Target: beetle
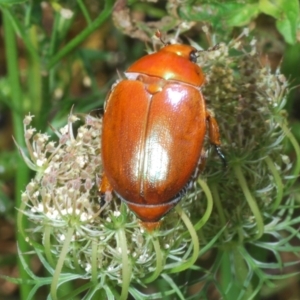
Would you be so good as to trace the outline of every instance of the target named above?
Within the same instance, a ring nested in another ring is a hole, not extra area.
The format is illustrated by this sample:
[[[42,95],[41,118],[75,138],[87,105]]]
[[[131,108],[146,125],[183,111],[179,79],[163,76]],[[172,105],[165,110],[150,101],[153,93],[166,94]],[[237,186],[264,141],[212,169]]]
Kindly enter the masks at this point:
[[[103,169],[102,181],[99,188],[100,193],[106,197],[114,191],[128,206],[137,216],[145,227],[150,230],[157,227],[162,217],[178,203],[199,172],[199,166],[204,164],[202,152],[205,135],[207,131],[210,141],[214,146],[222,160],[225,161],[221,148],[219,129],[216,119],[207,111],[201,88],[205,80],[204,74],[200,66],[196,63],[200,52],[190,45],[180,44],[165,44],[162,48],[156,52],[144,56],[131,65],[125,72],[126,78],[116,83],[107,98],[104,112],[101,145]]]

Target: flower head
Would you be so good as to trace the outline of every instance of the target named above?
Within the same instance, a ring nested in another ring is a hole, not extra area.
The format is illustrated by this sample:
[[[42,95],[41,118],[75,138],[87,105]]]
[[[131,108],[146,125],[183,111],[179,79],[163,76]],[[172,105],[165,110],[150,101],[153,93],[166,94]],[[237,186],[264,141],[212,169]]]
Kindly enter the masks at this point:
[[[227,45],[223,44],[213,51],[204,52],[199,58],[199,63],[206,73],[206,83],[202,90],[208,109],[212,109],[219,123],[222,141],[228,165],[225,170],[220,160],[211,152],[208,156],[206,168],[178,207],[165,217],[159,230],[150,233],[143,229],[133,213],[116,196],[112,202],[101,203],[98,192],[102,171],[100,136],[102,119],[87,115],[83,121],[71,113],[65,126],[54,132],[58,138],[55,142],[49,135],[36,132],[30,125],[33,116],[27,116],[24,121],[25,137],[29,158],[20,150],[29,167],[37,172],[36,176],[27,186],[23,194],[23,205],[20,212],[28,217],[35,226],[28,232],[33,245],[41,239],[47,260],[52,266],[54,274],[57,278],[63,273],[63,265],[68,268],[67,274],[76,274],[77,278],[88,279],[98,284],[98,289],[114,290],[116,285],[121,287],[121,298],[126,299],[130,283],[146,284],[152,282],[162,273],[177,273],[192,266],[199,255],[199,234],[201,243],[207,250],[213,247],[220,249],[229,249],[258,241],[265,234],[272,234],[283,221],[277,214],[283,215],[282,200],[292,206],[292,197],[283,198],[284,189],[292,184],[293,177],[299,170],[299,161],[293,169],[283,150],[283,141],[286,136],[292,139],[286,126],[286,114],[282,111],[288,86],[286,79],[278,72],[272,73],[268,66],[261,66],[256,52],[255,41],[251,41],[244,48],[240,37]],[[207,142],[206,149],[211,148]],[[248,264],[252,263],[248,256]]]

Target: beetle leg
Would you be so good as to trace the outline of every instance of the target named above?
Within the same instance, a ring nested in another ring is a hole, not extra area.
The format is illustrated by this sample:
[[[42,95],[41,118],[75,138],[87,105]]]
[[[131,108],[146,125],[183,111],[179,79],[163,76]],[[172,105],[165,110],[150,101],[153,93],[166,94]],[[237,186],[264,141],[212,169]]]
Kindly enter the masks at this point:
[[[203,148],[201,152],[200,160],[198,168],[199,169],[198,174],[198,175],[203,172],[203,171],[205,168],[207,155],[206,157],[206,152]]]
[[[105,205],[104,204],[111,201],[112,199],[112,193],[113,189],[105,173],[103,173],[101,183],[99,186],[100,200],[100,205],[101,207]]]
[[[222,161],[225,168],[227,165],[226,159],[221,149],[221,144],[220,137],[219,128],[218,124],[216,120],[210,113],[211,112],[206,111],[206,119],[208,123],[208,127],[209,137],[211,144],[213,144],[218,155]]]
[[[217,44],[216,44],[213,46],[207,49],[206,51],[215,51],[219,49],[221,48],[219,47],[221,47],[219,43]]]

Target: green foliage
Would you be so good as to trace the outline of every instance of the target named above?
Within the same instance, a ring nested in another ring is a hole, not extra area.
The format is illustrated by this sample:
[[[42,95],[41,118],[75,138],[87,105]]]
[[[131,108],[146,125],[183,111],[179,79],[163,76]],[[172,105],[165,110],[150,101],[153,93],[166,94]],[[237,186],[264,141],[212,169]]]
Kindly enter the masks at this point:
[[[0,0],[0,5],[13,5],[22,3],[27,2],[29,1],[27,0]]]
[[[300,11],[299,10],[299,1],[295,0],[287,1],[283,0],[271,1],[267,0],[259,1],[259,7],[260,11],[275,18],[276,20],[276,26],[278,30],[283,36],[287,43],[292,44],[296,44],[297,30],[300,20],[299,15]]]
[[[234,27],[239,27],[246,26],[261,14],[265,14],[274,18],[276,22],[276,26],[278,30],[282,35],[286,42],[290,44],[295,44],[297,40],[297,29],[299,26],[300,21],[299,0],[279,0],[273,1],[267,0],[249,1],[208,1],[199,0],[187,1],[171,1],[167,6],[168,17],[173,19],[173,21],[169,21],[169,23],[161,22],[162,27],[158,29],[164,31],[172,29],[172,25],[176,24],[177,12],[179,17],[182,21],[189,22],[193,21],[200,22],[209,22],[218,33],[229,34]],[[148,5],[147,8],[144,4],[144,11],[153,11],[153,6]],[[157,16],[163,17],[161,11],[154,14]],[[132,5],[138,6],[139,5],[136,1],[132,1]]]

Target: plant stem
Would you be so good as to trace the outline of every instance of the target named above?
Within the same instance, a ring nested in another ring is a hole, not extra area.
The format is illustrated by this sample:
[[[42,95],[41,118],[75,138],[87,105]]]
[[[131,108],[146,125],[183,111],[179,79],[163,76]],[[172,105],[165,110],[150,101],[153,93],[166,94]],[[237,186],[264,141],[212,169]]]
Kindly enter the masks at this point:
[[[189,218],[185,213],[180,206],[181,205],[177,205],[175,209],[176,209],[176,211],[180,216],[186,227],[187,228],[191,238],[191,245],[193,248],[192,256],[184,262],[180,262],[177,266],[173,267],[169,272],[170,273],[177,273],[187,269],[191,267],[196,261],[199,255],[200,247],[200,245],[196,230],[195,229]]]
[[[51,236],[52,228],[48,225],[45,226],[44,237],[44,243],[45,255],[47,259],[47,260],[52,267],[56,266],[55,265],[54,259],[53,259],[51,251]]]
[[[199,178],[197,181],[201,187],[206,197],[207,201],[207,207],[205,212],[203,216],[194,226],[195,230],[197,231],[205,225],[209,218],[211,214],[213,207],[213,198],[210,190],[208,184],[207,186],[206,182]]]
[[[70,52],[84,40],[104,22],[111,14],[112,9],[114,1],[110,0],[106,0],[105,7],[104,9],[98,17],[86,28],[82,31],[74,38],[63,48],[54,56],[51,58],[47,66],[48,71],[49,70],[59,61],[67,54]]]
[[[284,188],[283,183],[281,179],[280,175],[274,163],[270,157],[268,155],[265,159],[265,161],[267,164],[271,173],[272,173],[276,185],[277,191],[277,195],[275,200],[272,204],[272,206],[271,213],[275,212],[281,203],[281,202],[283,198],[283,192]]]
[[[263,234],[264,230],[264,224],[263,219],[258,206],[255,199],[252,195],[250,191],[245,178],[242,171],[241,166],[237,165],[235,166],[234,167],[234,171],[237,179],[243,192],[249,206],[255,218],[257,230],[257,232],[253,238],[255,239],[255,240],[260,238]]]
[[[59,299],[57,297],[57,293],[58,285],[61,273],[66,257],[68,254],[70,246],[70,243],[74,232],[74,228],[70,227],[68,230],[67,234],[65,236],[65,240],[58,260],[56,266],[55,271],[53,275],[53,279],[51,284],[50,293],[53,300]]]
[[[20,147],[24,147],[23,126],[23,102],[22,91],[20,83],[19,74],[18,57],[15,33],[7,11],[3,9],[3,20],[4,34],[6,58],[8,75],[8,79],[10,84],[11,92],[13,125],[14,129],[14,136]],[[29,170],[20,154],[17,159],[17,170],[15,178],[15,206],[19,208],[21,204],[21,190],[24,189],[29,180]],[[17,242],[20,249],[21,253],[25,253],[29,251],[29,247],[21,234],[17,231]],[[20,299],[27,299],[31,289],[30,284],[20,284]],[[19,258],[18,260],[19,275],[23,280],[24,282],[29,281],[29,276],[23,267]],[[22,227],[23,229],[28,227],[27,222],[23,218]],[[29,256],[23,257],[29,266]]]
[[[86,21],[87,21],[88,25],[91,25],[92,23],[92,21],[88,11],[83,1],[81,0],[77,0],[77,2],[84,16]]]
[[[30,110],[33,115],[35,115],[35,121],[37,125],[38,123],[38,128],[42,128],[39,126],[46,123],[44,118],[41,121],[41,113],[40,115],[42,104],[42,81],[40,61],[40,57],[38,56],[32,55],[30,51],[28,51],[28,70],[27,83],[30,100]],[[38,49],[38,29],[36,25],[32,25],[29,31],[30,39],[32,44]]]
[[[96,240],[93,240],[92,243],[92,247],[91,264],[92,270],[91,275],[92,273],[91,279],[96,285],[97,283],[97,271],[98,267],[97,260],[98,256],[97,258],[98,245]]]
[[[226,238],[229,234],[227,228],[225,227],[226,225],[226,218],[224,214],[224,209],[223,209],[219,194],[217,186],[217,184],[213,183],[212,182],[209,186],[212,194],[215,206],[218,212],[220,222],[221,226],[225,228],[224,233]]]
[[[253,294],[253,288],[251,282],[246,282],[250,279],[248,277],[250,271],[249,267],[246,263],[244,258],[241,253],[239,247],[235,247],[224,251],[221,262],[221,279],[223,291],[226,291],[226,295],[228,300],[234,299],[245,300],[251,299],[251,297]]]
[[[163,259],[163,255],[159,242],[159,240],[153,236],[152,241],[156,255],[156,265],[154,271],[150,276],[143,280],[144,283],[150,283],[157,279],[158,277],[161,273],[163,269],[164,265]]]
[[[127,251],[128,251],[127,243],[126,239],[125,230],[124,228],[120,228],[117,232],[117,243],[121,250],[122,264],[122,288],[121,295],[119,299],[122,300],[126,300],[128,296],[128,291],[131,279],[132,268],[131,263],[129,259]]]
[[[292,186],[298,178],[299,177],[300,167],[300,150],[299,143],[291,132],[289,128],[284,124],[281,124],[281,127],[284,132],[292,145],[293,145],[296,156],[296,161],[294,164],[293,172],[292,172],[294,177],[293,178],[293,179],[289,181],[288,186]]]

